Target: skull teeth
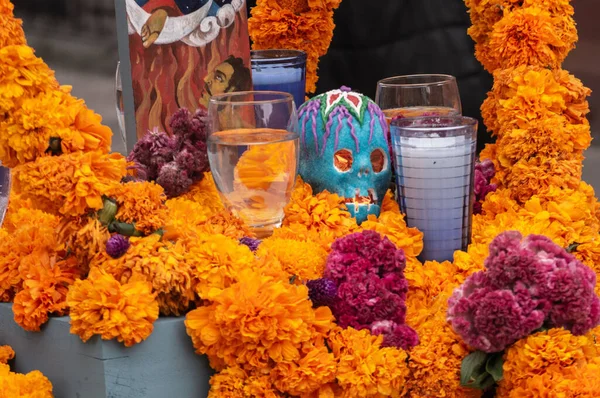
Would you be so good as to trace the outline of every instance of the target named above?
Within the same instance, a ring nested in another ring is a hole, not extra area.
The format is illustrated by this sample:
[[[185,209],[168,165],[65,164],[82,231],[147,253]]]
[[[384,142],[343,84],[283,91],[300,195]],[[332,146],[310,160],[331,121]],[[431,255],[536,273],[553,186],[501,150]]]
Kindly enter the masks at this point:
[[[376,203],[377,199],[377,195],[373,189],[368,189],[368,196],[364,196],[360,195],[360,190],[355,188],[355,196],[352,198],[346,198],[344,202],[348,204],[361,205],[365,205],[372,204]]]

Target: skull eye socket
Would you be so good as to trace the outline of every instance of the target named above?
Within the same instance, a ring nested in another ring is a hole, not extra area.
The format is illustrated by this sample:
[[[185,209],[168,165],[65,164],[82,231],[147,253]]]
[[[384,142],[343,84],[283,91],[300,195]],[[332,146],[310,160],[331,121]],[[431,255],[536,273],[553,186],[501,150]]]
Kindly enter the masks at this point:
[[[334,155],[334,165],[336,169],[342,172],[347,172],[352,168],[353,160],[353,155],[348,149],[342,149],[337,151]]]
[[[370,157],[373,171],[376,173],[380,173],[384,169],[385,165],[385,156],[384,152],[380,149],[376,149],[371,152],[371,153]]]

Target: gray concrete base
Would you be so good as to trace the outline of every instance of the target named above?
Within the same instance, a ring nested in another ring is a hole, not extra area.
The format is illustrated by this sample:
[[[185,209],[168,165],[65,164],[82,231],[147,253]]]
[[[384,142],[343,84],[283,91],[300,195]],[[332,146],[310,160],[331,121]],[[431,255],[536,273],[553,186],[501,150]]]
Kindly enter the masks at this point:
[[[97,335],[84,344],[78,336],[69,333],[69,317],[51,318],[40,333],[26,332],[14,322],[11,304],[1,303],[0,308],[0,345],[8,344],[16,351],[16,357],[12,366],[14,371],[24,373],[38,369],[52,382],[54,395],[59,398],[196,398],[208,396],[209,379],[212,372],[205,357],[196,355],[190,339],[185,332],[184,318],[159,318],[154,325],[154,331],[147,340],[133,347],[127,348],[115,341],[103,341]]]

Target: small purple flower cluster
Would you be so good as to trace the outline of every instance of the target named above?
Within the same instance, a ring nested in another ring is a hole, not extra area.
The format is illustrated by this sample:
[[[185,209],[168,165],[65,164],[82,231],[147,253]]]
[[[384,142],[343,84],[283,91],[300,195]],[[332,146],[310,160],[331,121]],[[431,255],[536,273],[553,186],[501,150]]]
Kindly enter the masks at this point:
[[[596,273],[545,236],[530,235],[525,238],[517,231],[509,231],[498,235],[489,246],[490,254],[485,263],[486,270],[472,275],[454,293],[449,301],[448,320],[454,329],[468,345],[485,352],[500,352],[520,339],[543,327],[564,327],[576,335],[582,335],[600,323],[600,299],[595,295]]]
[[[106,250],[107,254],[113,258],[117,259],[123,256],[128,250],[130,246],[130,242],[128,238],[122,235],[116,234],[109,238],[106,244]]]
[[[199,109],[194,115],[186,109],[180,109],[173,115],[170,125],[173,132],[172,136],[157,130],[150,132],[137,142],[127,160],[134,162],[138,178],[142,180],[154,181],[163,187],[168,197],[176,197],[186,192],[193,183],[202,179],[205,171],[209,170],[206,141],[207,137],[207,115],[205,110]]]
[[[492,160],[487,159],[482,162],[477,162],[475,166],[474,179],[474,186],[475,200],[473,214],[480,214],[482,211],[482,204],[488,193],[496,191],[498,185],[490,183],[495,174],[495,170]]]
[[[256,252],[257,251],[259,246],[260,246],[261,241],[259,240],[247,237],[244,237],[239,240],[240,244],[247,246],[252,252]]]
[[[405,325],[406,307],[405,303],[408,285],[403,273],[406,266],[406,259],[403,250],[399,249],[387,238],[382,238],[376,231],[363,231],[336,240],[332,246],[325,273],[325,278],[315,283],[318,287],[308,284],[310,292],[316,303],[328,303],[337,319],[338,325],[344,328],[351,327],[359,330],[368,329],[374,334],[384,336],[383,345],[409,349],[418,344],[418,337],[415,331]],[[329,293],[328,298],[324,293]]]

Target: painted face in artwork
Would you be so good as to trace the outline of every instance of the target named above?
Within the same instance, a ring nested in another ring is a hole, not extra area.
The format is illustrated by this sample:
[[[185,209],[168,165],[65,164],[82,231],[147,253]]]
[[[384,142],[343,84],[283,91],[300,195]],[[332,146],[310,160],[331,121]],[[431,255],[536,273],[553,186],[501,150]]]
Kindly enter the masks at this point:
[[[313,187],[314,192],[329,191],[344,197],[349,211],[354,215],[359,223],[365,221],[369,214],[379,215],[383,198],[389,186],[391,178],[391,165],[388,138],[389,131],[383,113],[375,103],[365,96],[343,88],[317,96],[299,108],[301,140],[300,176]]]
[[[204,88],[200,102],[206,107],[211,96],[230,92],[251,90],[251,79],[250,70],[244,64],[242,59],[231,56],[227,60],[220,64],[213,70],[208,73],[204,80]]]

